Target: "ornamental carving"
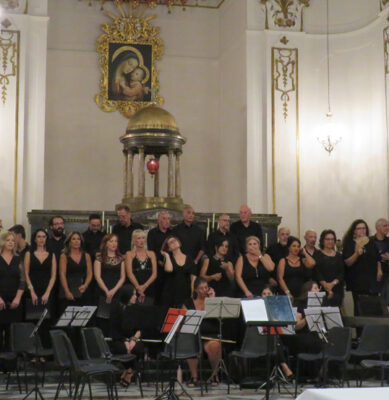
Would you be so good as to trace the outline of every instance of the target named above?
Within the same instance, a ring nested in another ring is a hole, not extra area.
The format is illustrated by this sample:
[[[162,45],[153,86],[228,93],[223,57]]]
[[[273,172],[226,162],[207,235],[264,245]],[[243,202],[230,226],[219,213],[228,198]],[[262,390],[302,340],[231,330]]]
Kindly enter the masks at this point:
[[[18,66],[19,46],[19,32],[14,31],[0,30],[0,83],[1,99],[4,105],[6,101],[8,85],[10,84],[10,79],[15,77],[17,79]]]
[[[309,0],[260,0],[264,7],[266,16],[265,27],[266,29],[273,28],[277,29],[303,30],[303,8],[309,6]]]
[[[385,74],[389,74],[389,26],[383,30],[384,49],[384,53],[385,69]]]
[[[282,112],[285,122],[288,116],[288,104],[290,100],[290,94],[296,91],[297,73],[297,49],[272,48],[272,81],[274,94],[278,91],[282,104]]]
[[[26,0],[0,0],[0,8],[3,8],[6,12],[11,13],[26,13],[26,12],[28,5],[28,1]]]
[[[95,102],[103,111],[112,112],[117,110],[129,119],[139,109],[155,104],[163,104],[163,99],[159,94],[159,83],[156,62],[161,59],[164,49],[163,41],[159,36],[159,27],[152,26],[149,22],[156,16],[140,17],[134,17],[128,5],[115,2],[121,15],[117,16],[110,12],[106,14],[113,19],[113,23],[101,25],[104,32],[97,40],[97,50],[99,54],[99,62],[101,71],[100,88],[100,93],[95,96]]]
[[[381,10],[388,6],[389,4],[389,0],[380,0],[380,4]]]

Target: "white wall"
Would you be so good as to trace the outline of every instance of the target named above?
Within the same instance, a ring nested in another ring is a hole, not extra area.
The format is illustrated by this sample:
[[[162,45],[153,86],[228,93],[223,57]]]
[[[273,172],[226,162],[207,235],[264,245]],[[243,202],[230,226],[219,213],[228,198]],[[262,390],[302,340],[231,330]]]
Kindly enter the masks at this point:
[[[100,25],[111,21],[101,13],[99,7],[88,7],[87,2],[52,0],[49,4],[49,13],[51,20],[49,28],[47,93],[45,192],[45,209],[111,209],[122,199],[123,191],[122,153],[119,138],[125,131],[128,121],[118,112],[105,114],[95,104],[93,98],[98,91],[100,73],[95,43],[100,31]],[[217,198],[214,194],[219,179],[217,151],[218,139],[218,62],[219,32],[217,11],[194,9],[180,10],[175,8],[169,16],[164,8],[159,7],[156,12],[160,15],[152,23],[161,27],[161,36],[165,43],[165,54],[157,66],[160,71],[161,95],[166,99],[163,107],[175,116],[182,134],[188,139],[182,159],[183,199],[200,211],[207,211],[218,207]]]

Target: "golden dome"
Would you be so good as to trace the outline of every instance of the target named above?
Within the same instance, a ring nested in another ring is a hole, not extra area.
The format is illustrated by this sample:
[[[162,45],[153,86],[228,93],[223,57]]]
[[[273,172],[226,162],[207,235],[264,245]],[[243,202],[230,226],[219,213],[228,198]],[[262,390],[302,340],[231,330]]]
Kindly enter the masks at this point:
[[[136,112],[131,118],[128,124],[127,128],[127,132],[139,131],[140,130],[160,129],[169,131],[173,133],[179,133],[179,129],[176,121],[172,114],[165,110],[159,107],[153,105],[148,107],[143,108]]]

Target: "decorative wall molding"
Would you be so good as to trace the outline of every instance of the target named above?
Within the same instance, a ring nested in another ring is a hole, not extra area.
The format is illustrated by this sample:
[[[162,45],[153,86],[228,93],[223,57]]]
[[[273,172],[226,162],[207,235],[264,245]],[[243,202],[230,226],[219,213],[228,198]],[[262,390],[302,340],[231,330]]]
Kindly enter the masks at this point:
[[[0,8],[2,8],[7,12],[5,13],[16,14],[22,14],[27,12],[28,6],[28,0],[0,0]]]
[[[387,7],[389,6],[389,0],[380,0],[380,6],[381,10],[382,10]]]
[[[296,80],[297,76],[296,61],[297,54],[295,49],[288,49],[274,48],[275,54],[272,77],[275,91],[280,93],[280,97],[282,101],[282,111],[285,122],[288,115],[288,104],[290,100],[290,93],[296,91]]]
[[[264,6],[266,16],[265,25],[266,30],[267,29],[298,30],[303,31],[303,11],[304,7],[309,7],[310,0],[261,0],[261,2]]]
[[[385,75],[389,74],[389,26],[383,30],[384,49],[385,71]]]
[[[0,84],[1,98],[3,105],[6,102],[8,85],[10,84],[10,78],[17,78],[18,63],[19,45],[19,33],[15,31],[0,30]]]
[[[277,197],[282,200],[285,195],[293,196],[292,193],[296,192],[296,222],[298,235],[300,235],[301,216],[300,195],[300,155],[299,132],[299,113],[298,90],[298,49],[294,48],[292,49],[272,47],[271,51],[272,73],[272,86],[271,90],[272,106],[272,171],[273,213],[277,213],[276,209]],[[280,181],[277,183],[276,174],[276,164],[278,167]],[[295,164],[296,169],[294,174],[292,165]],[[285,169],[283,162],[287,164],[289,168]],[[280,209],[284,206],[281,204]],[[289,113],[289,106],[291,110]]]

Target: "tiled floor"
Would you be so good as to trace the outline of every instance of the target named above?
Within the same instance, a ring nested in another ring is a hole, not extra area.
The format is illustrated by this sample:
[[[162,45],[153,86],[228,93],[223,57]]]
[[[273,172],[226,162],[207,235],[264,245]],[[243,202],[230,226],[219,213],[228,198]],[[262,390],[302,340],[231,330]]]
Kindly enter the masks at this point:
[[[204,400],[208,399],[217,400],[258,400],[264,398],[265,392],[264,390],[257,391],[250,389],[239,390],[239,385],[232,385],[230,395],[227,394],[227,385],[221,384],[216,388],[208,388],[208,392],[201,397],[199,388],[185,388],[195,400]],[[0,399],[15,399],[19,400],[24,398],[26,393],[20,394],[14,381],[8,391],[5,390],[5,381],[1,377],[0,384]],[[48,381],[44,388],[40,388],[43,396],[45,400],[53,399],[55,395],[57,374],[49,373]],[[125,389],[119,386],[118,387],[119,400],[141,399],[139,389],[135,384],[131,384],[129,388]],[[285,387],[281,387],[281,394],[275,388],[271,393],[271,399],[276,400],[293,399],[294,388],[291,384]],[[107,392],[104,384],[98,383],[93,383],[92,390],[94,399],[107,399]],[[144,395],[143,399],[148,400],[155,399],[155,388],[154,384],[144,382],[143,387]],[[379,386],[379,382],[371,380],[364,383],[366,387]],[[179,386],[176,386],[176,394],[182,399],[189,398],[180,392]],[[64,389],[61,393],[60,399],[70,399],[67,393]],[[82,399],[89,399],[89,393],[86,388]],[[31,380],[29,390],[33,387],[32,378]],[[301,390],[305,389],[313,386],[304,386]],[[29,399],[35,399],[32,394]],[[356,382],[349,382],[353,384]]]

